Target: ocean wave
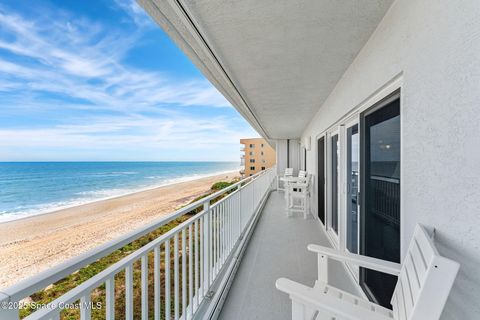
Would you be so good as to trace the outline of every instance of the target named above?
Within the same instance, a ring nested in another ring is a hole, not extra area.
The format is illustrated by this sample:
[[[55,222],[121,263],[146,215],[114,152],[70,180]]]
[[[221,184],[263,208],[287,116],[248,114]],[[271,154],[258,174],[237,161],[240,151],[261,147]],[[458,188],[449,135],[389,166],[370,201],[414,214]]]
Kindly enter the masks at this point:
[[[9,221],[22,219],[32,216],[46,214],[60,210],[66,209],[77,206],[124,196],[135,193],[154,189],[171,185],[178,183],[191,181],[204,178],[218,175],[231,173],[238,170],[228,170],[203,174],[192,174],[168,179],[164,179],[155,184],[140,185],[130,188],[108,188],[97,190],[91,190],[74,193],[79,197],[77,198],[61,201],[22,207],[16,207],[11,210],[6,210],[0,211],[0,223]],[[161,176],[156,176],[160,178],[166,178]]]
[[[110,197],[123,194],[132,192],[132,189],[128,189],[122,188],[123,189],[114,188],[112,189],[102,189],[98,190],[84,191],[75,193],[76,195],[93,197],[95,199],[101,197]]]
[[[128,175],[139,174],[139,172],[131,171],[122,171],[118,172],[112,172],[112,174],[121,174]]]
[[[134,175],[139,174],[139,172],[133,171],[114,171],[112,172],[104,172],[87,174],[87,176],[96,177],[116,177],[124,175]]]
[[[45,214],[53,212],[60,210],[74,207],[91,202],[92,202],[92,199],[88,199],[79,199],[63,201],[42,204],[38,205],[26,206],[19,206],[9,211],[8,210],[0,211],[0,223],[27,218],[33,216]]]

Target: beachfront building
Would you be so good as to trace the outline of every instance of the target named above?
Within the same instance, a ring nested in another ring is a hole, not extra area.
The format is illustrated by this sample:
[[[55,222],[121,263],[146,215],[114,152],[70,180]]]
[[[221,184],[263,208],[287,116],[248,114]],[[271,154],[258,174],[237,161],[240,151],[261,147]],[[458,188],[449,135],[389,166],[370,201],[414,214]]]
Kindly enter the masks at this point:
[[[265,139],[261,138],[250,138],[246,139],[240,139],[240,144],[242,145],[241,166],[243,166],[241,173],[244,176],[251,176],[263,170],[270,168],[275,165],[276,161],[276,155],[275,151],[268,143]]]
[[[30,317],[58,319],[62,302],[89,302],[104,296],[103,315],[112,320],[114,312],[121,312],[128,318],[151,315],[158,319],[335,319],[478,319],[480,312],[480,179],[480,58],[480,2],[476,0],[454,1],[450,0],[252,1],[139,0],[142,6],[265,140],[275,145],[277,165],[225,189],[228,195],[214,204],[215,194],[80,257],[0,292],[0,301],[14,303],[196,208],[198,213],[55,300],[51,308],[38,310]],[[288,168],[304,169],[311,175],[309,218],[285,215],[285,196],[274,188],[276,179]],[[455,268],[445,269],[435,262],[456,261],[461,265],[457,276]],[[0,319],[18,319],[18,311],[1,309]],[[94,311],[81,307],[81,319],[90,319]],[[421,237],[417,230],[425,230],[429,235]],[[382,272],[370,270],[381,265]]]

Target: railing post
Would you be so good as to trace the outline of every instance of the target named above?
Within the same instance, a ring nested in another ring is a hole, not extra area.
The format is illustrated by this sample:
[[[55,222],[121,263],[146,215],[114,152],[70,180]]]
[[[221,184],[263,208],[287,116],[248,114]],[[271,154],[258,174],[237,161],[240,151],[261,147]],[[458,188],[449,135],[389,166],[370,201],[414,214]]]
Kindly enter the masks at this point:
[[[239,229],[238,233],[239,237],[241,236],[242,228],[243,219],[242,218],[243,213],[242,212],[242,202],[243,204],[242,193],[243,188],[240,184],[239,186],[239,221],[239,226],[238,224]]]
[[[318,254],[318,281],[328,284],[328,256],[323,254]]]
[[[255,202],[254,187],[255,181],[252,181],[250,189],[251,191],[251,200],[250,198],[251,204],[251,211],[249,215],[249,220],[252,217],[255,211]]]
[[[252,216],[255,211],[257,203],[256,200],[255,185],[257,184],[258,180],[260,177],[260,175],[258,176],[253,180],[252,185],[253,201],[253,207]]]
[[[4,293],[0,292],[0,319],[5,320],[16,320],[20,319],[19,312],[19,307],[15,301],[10,301],[10,297]]]
[[[204,239],[203,243],[204,247],[203,254],[204,254],[203,265],[204,277],[203,288],[204,296],[208,295],[207,294],[210,282],[210,201],[207,200],[203,206],[205,214],[204,215],[203,237]]]

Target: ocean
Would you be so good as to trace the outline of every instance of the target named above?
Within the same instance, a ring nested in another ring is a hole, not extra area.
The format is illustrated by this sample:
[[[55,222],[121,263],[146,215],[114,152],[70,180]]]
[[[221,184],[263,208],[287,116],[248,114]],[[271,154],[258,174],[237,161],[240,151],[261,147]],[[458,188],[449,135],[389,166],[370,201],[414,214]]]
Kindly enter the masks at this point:
[[[239,162],[0,162],[0,222],[10,221],[28,216],[40,214],[91,202],[118,196],[179,182],[192,180],[239,169]]]

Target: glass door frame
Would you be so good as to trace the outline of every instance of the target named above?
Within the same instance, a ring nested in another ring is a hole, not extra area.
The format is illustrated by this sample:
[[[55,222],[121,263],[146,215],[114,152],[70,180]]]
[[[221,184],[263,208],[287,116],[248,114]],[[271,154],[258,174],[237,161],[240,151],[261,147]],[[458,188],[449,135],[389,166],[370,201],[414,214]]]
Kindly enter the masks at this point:
[[[316,195],[317,199],[316,203],[317,211],[316,217],[320,223],[320,224],[325,230],[327,229],[328,213],[327,189],[329,179],[328,178],[327,165],[328,157],[327,152],[328,148],[327,145],[328,139],[327,134],[323,133],[316,136],[315,139],[315,146],[317,174],[317,190]],[[319,182],[320,184],[319,169],[319,163],[320,163],[318,146],[320,141],[323,139],[323,201],[323,221],[321,221],[320,216],[320,201],[319,197],[320,191]]]
[[[400,181],[403,181],[403,153],[403,143],[402,134],[403,130],[402,103],[403,103],[401,86],[387,94],[386,94],[368,107],[360,111],[359,116],[360,152],[360,184],[359,188],[363,191],[360,192],[360,214],[359,227],[359,254],[364,255],[365,245],[362,235],[364,233],[365,225],[365,219],[362,218],[365,214],[365,189],[366,185],[365,172],[365,162],[361,160],[365,159],[365,121],[366,117],[381,109],[397,99],[400,99]],[[401,182],[400,187],[400,224],[399,228],[400,238],[400,261],[402,261],[403,253],[403,237],[402,239],[404,218],[403,211],[403,201],[402,192],[403,185]],[[377,303],[379,303],[367,286],[362,284],[364,276],[364,270],[359,270],[359,284],[361,288],[367,296],[368,299]]]
[[[347,179],[348,175],[347,168],[349,167],[348,162],[349,161],[348,156],[348,130],[357,124],[359,139],[359,144],[361,139],[360,124],[360,113],[357,113],[347,119],[344,123],[345,132],[342,143],[343,144],[344,160],[342,164],[342,169],[345,171],[343,175],[343,192],[344,196],[342,201],[344,204],[344,211],[341,213],[344,217],[344,229],[342,230],[343,240],[345,244],[344,249],[345,252],[350,252],[348,249],[348,221],[347,223],[348,207],[347,202],[350,201],[348,189],[348,183]],[[361,217],[360,210],[360,205],[358,202],[357,207],[357,255],[360,251],[360,221]],[[360,280],[360,268],[356,265],[346,263],[347,267],[357,282]],[[359,160],[358,169],[359,173],[358,180],[358,194],[360,194],[361,183],[360,179],[361,161],[360,152],[359,155]],[[360,196],[358,196],[357,201],[360,201]],[[360,144],[359,146],[359,153],[360,151]]]
[[[347,155],[347,129],[358,122],[359,129],[359,139],[362,140],[362,130],[360,116],[365,112],[373,112],[373,108],[393,94],[400,93],[400,112],[402,115],[403,105],[403,74],[399,73],[353,108],[336,122],[319,133],[314,137],[317,141],[315,145],[317,165],[318,166],[318,139],[324,138],[324,158],[325,189],[324,193],[325,205],[325,224],[318,224],[324,229],[331,244],[335,248],[346,252],[346,222],[339,225],[339,236],[329,228],[331,224],[331,141],[331,135],[339,134],[340,155],[341,159],[339,159],[340,169],[339,176],[345,177],[339,180],[339,216],[344,222],[346,219],[346,201],[347,196],[345,182],[347,166],[346,167]],[[361,294],[365,299],[369,298],[360,283],[359,267],[346,263],[344,265],[352,281],[356,282],[357,287]],[[403,210],[405,207],[403,204],[404,199],[400,198],[400,216],[401,220],[400,233],[400,249],[403,257],[404,248],[403,229],[404,217]],[[401,149],[401,165],[400,180],[404,181],[403,177],[404,173],[403,166],[403,140],[401,140],[400,151]],[[359,188],[362,189],[362,183],[361,172],[362,168],[361,141],[360,148],[359,171],[360,175]],[[358,215],[358,227],[361,228],[362,218],[361,206]],[[358,245],[360,250],[360,241],[361,234],[359,229],[358,236]],[[404,184],[400,184],[400,193],[404,195],[403,190]],[[403,117],[401,117],[401,132],[403,132]],[[360,203],[362,200],[362,193],[360,193]],[[317,219],[320,221],[317,210]],[[318,201],[316,201],[317,208],[318,210]]]
[[[334,245],[338,249],[342,247],[342,242],[340,236],[343,232],[342,223],[340,218],[343,214],[342,209],[342,182],[341,177],[342,165],[341,156],[343,153],[342,151],[341,126],[336,126],[327,132],[326,137],[326,176],[330,178],[326,180],[327,184],[326,204],[327,202],[326,226],[327,234],[331,239]],[[333,228],[332,224],[333,220],[333,205],[332,201],[333,195],[332,155],[332,139],[336,134],[338,138],[337,143],[338,144],[337,155],[337,177],[336,181],[337,189],[337,232]]]

